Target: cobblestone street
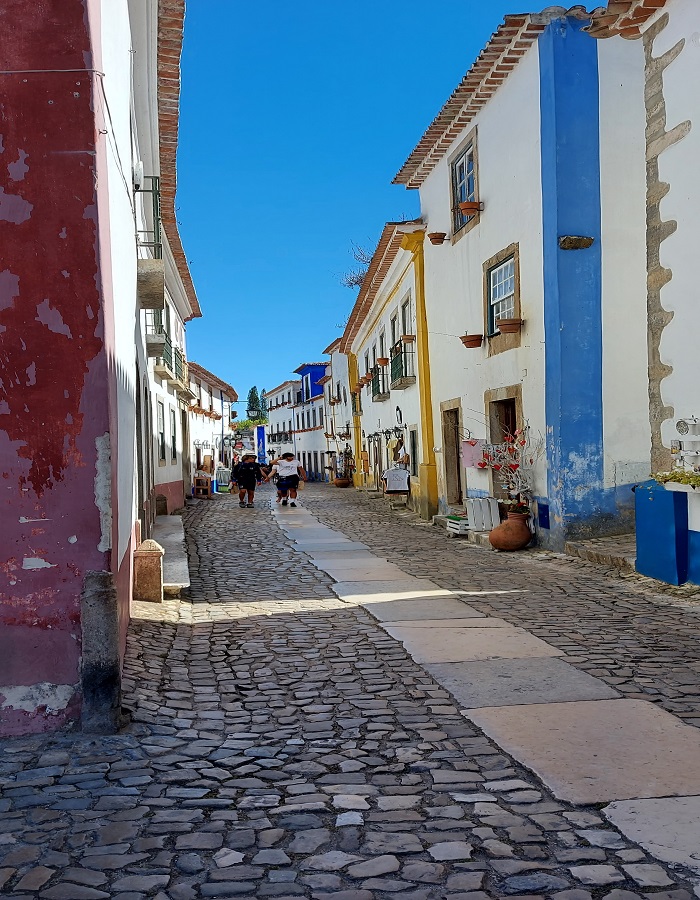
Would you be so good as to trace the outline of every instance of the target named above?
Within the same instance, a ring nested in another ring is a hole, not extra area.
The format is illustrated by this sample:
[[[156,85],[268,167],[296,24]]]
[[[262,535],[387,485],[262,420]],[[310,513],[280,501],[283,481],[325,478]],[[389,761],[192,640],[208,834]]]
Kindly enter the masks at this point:
[[[316,900],[487,900],[491,898],[578,900],[691,900],[697,876],[680,867],[670,869],[622,835],[601,813],[601,804],[576,804],[562,800],[463,716],[460,703],[358,601],[348,600],[321,564],[337,546],[326,525],[345,541],[346,565],[366,566],[366,547],[378,557],[377,578],[385,564],[454,592],[482,615],[519,626],[565,654],[568,663],[628,698],[649,700],[688,723],[700,725],[700,652],[697,605],[655,592],[639,580],[609,577],[588,564],[545,554],[497,555],[448,538],[444,532],[353,492],[307,485],[302,509],[270,510],[271,489],[260,491],[255,510],[241,510],[230,496],[192,504],[186,513],[192,585],[189,597],[156,605],[137,604],[130,632],[124,687],[132,722],[119,736],[53,735],[4,741],[0,746],[0,897],[64,900],[304,897]]]

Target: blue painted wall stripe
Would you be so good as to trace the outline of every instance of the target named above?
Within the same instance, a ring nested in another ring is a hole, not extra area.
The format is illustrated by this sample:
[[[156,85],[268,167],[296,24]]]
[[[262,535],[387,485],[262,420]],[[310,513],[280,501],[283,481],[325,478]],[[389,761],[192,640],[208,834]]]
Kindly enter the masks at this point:
[[[539,40],[544,254],[545,406],[547,429],[548,485],[552,529],[565,529],[575,521],[615,511],[614,492],[603,492],[603,453],[601,211],[598,47],[582,29],[586,23],[565,17],[551,22]],[[568,251],[559,249],[558,238],[565,235],[586,235],[596,239],[591,249]]]

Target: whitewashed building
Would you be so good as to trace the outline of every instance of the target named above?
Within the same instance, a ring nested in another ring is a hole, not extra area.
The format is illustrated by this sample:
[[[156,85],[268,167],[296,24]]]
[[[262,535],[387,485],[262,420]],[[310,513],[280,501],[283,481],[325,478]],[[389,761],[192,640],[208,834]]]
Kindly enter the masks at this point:
[[[195,472],[200,471],[215,477],[217,468],[221,467],[230,469],[233,457],[235,440],[232,432],[235,427],[235,413],[232,405],[239,399],[235,389],[199,364],[191,362],[189,366],[189,386],[193,398],[188,409],[189,423],[189,438],[187,480],[188,496],[191,492]]]
[[[641,44],[591,40],[584,30],[591,21],[581,8],[554,7],[542,13],[508,16],[438,114],[394,180],[420,193],[421,214],[429,240],[425,242],[425,280],[432,401],[440,511],[462,508],[465,498],[499,494],[499,479],[491,466],[478,467],[464,449],[469,438],[497,444],[529,426],[532,441],[546,444],[540,458],[534,448],[531,479],[540,541],[561,548],[566,540],[626,530],[633,524],[633,484],[648,476],[650,431],[647,407],[644,124],[644,56]]]
[[[700,332],[700,307],[697,301],[695,259],[700,238],[700,170],[697,165],[700,154],[700,5],[694,0],[616,0],[595,11],[589,32],[599,40],[599,52],[620,53],[620,44],[644,59],[644,117],[635,125],[646,161],[646,208],[637,213],[641,221],[646,214],[646,259],[639,261],[640,279],[643,275],[646,316],[644,333],[636,337],[649,373],[644,385],[650,442],[646,457],[653,473],[671,470],[680,458],[691,471],[700,464],[700,453],[685,454],[684,446],[700,447],[697,420],[700,416],[697,336]],[[652,528],[643,538],[644,525],[638,520],[638,562],[651,567],[643,572],[671,581],[700,583],[700,496],[687,486],[689,506],[683,503],[677,523],[666,528],[663,535]],[[626,360],[631,344],[625,339],[623,356]],[[665,501],[659,496],[653,499],[655,508]],[[677,457],[672,452],[680,447],[684,451]],[[687,530],[687,540],[680,532]]]
[[[349,357],[340,350],[341,338],[337,338],[323,352],[330,357],[324,381],[325,393],[325,404],[327,411],[325,435],[328,447],[328,455],[327,470],[329,479],[351,477],[354,471],[355,461],[354,436],[356,429],[356,422],[353,413],[353,404],[349,374]]]
[[[294,372],[300,376],[300,386],[296,393],[295,404],[292,410],[294,430],[294,451],[302,463],[310,481],[324,481],[328,479],[328,443],[325,436],[327,425],[327,409],[325,403],[324,385],[322,381],[326,375],[326,362],[311,362],[300,365]]]
[[[429,369],[427,365],[428,336],[426,327],[422,267],[424,232],[422,222],[386,223],[339,345],[339,350],[347,355],[355,420],[354,439],[356,463],[355,484],[380,489],[382,474],[400,461],[408,463],[411,485],[410,503],[427,518],[436,512],[434,457],[431,438],[425,441],[421,433],[423,424],[431,426]]]
[[[269,459],[276,459],[283,453],[295,451],[294,442],[294,424],[295,420],[294,407],[302,383],[298,380],[289,380],[266,392],[264,396],[267,401],[268,419],[266,426],[266,435],[267,451]]]

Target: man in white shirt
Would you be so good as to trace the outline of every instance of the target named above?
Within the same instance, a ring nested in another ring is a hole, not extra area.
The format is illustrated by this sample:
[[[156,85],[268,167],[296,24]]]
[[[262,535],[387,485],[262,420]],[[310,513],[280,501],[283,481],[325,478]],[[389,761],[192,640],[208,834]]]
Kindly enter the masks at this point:
[[[306,474],[299,460],[295,458],[294,454],[287,452],[278,460],[274,464],[265,481],[269,481],[276,473],[278,477],[277,492],[283,506],[287,506],[288,500],[291,507],[297,507],[297,491],[300,481],[306,481]]]

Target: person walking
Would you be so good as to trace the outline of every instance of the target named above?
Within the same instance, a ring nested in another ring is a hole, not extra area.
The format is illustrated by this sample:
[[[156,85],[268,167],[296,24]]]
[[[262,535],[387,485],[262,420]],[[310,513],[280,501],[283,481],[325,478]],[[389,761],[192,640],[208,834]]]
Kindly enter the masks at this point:
[[[280,459],[275,462],[270,473],[264,480],[268,481],[276,475],[278,495],[281,499],[281,504],[286,507],[288,503],[292,507],[297,507],[297,493],[300,481],[306,481],[306,474],[299,460],[295,458],[293,453],[288,452],[283,454]]]
[[[254,508],[254,495],[257,484],[266,479],[254,453],[244,453],[240,463],[236,465],[233,471],[233,478],[238,485],[239,495],[239,507],[244,508]]]

